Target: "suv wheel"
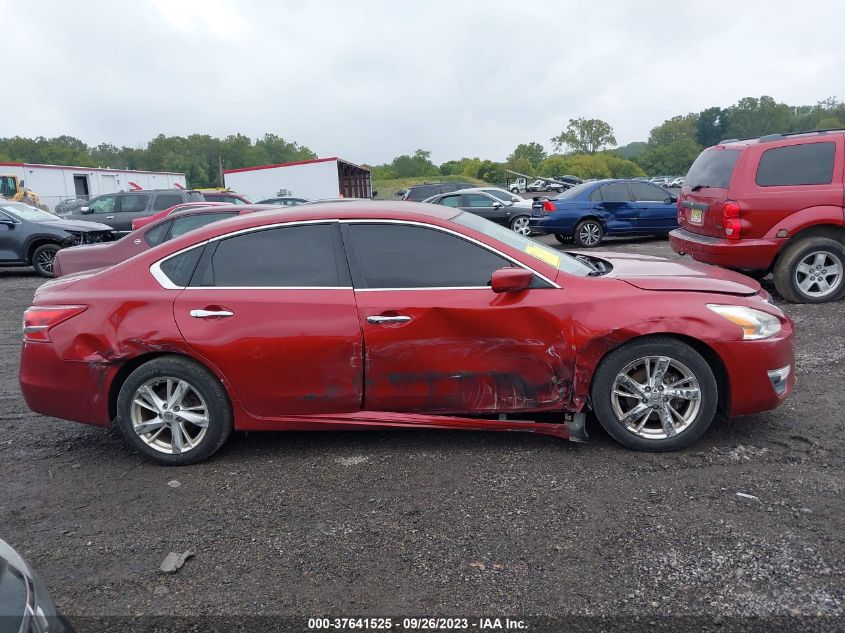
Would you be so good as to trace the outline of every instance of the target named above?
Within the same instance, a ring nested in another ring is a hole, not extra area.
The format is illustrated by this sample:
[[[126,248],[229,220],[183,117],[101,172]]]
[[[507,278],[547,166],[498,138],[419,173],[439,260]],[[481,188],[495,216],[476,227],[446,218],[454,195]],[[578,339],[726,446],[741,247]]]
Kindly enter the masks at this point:
[[[45,244],[35,249],[32,255],[31,264],[34,268],[37,274],[44,277],[53,278],[53,262],[57,253],[60,249],[60,246],[53,244]]]
[[[821,303],[838,300],[845,292],[845,246],[836,240],[822,237],[814,237],[800,240],[788,246],[776,264],[774,271],[774,283],[780,295],[787,300],[794,303]]]

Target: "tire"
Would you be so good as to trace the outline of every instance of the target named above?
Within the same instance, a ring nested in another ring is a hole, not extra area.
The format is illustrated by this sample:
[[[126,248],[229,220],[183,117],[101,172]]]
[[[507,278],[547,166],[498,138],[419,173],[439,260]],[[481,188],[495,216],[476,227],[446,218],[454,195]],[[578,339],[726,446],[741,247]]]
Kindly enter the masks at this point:
[[[600,363],[594,375],[591,391],[592,406],[602,427],[619,443],[634,450],[658,452],[676,450],[692,444],[707,430],[715,416],[718,400],[718,388],[712,369],[701,355],[687,344],[669,337],[652,337],[632,341],[610,352]],[[666,384],[679,384],[674,388],[678,396],[667,401]],[[663,363],[668,367],[660,380],[656,374]],[[664,413],[671,421],[671,432],[664,420]],[[635,397],[621,396],[620,391]],[[696,392],[699,398],[687,397]],[[634,383],[628,382],[623,376],[633,379]],[[651,382],[647,378],[646,371],[651,375]]]
[[[519,192],[519,189],[516,187],[514,187],[510,189],[511,193],[516,194],[520,193]]]
[[[573,234],[573,239],[576,245],[588,248],[596,247],[601,243],[604,236],[604,231],[600,221],[593,219],[588,219],[582,221],[577,225]]]
[[[773,276],[776,289],[783,298],[794,303],[822,303],[836,301],[845,294],[845,245],[835,240],[823,237],[810,237],[798,241],[788,246],[778,260],[774,268]]]
[[[37,274],[43,277],[53,278],[53,262],[56,254],[62,248],[56,244],[43,244],[34,250],[31,259],[31,264],[34,268]]]
[[[559,243],[564,244],[569,242],[573,239],[572,238],[571,236],[563,233],[554,233],[554,237]]]
[[[230,402],[223,386],[209,370],[188,359],[176,356],[162,356],[145,363],[133,371],[120,388],[117,401],[118,426],[126,442],[145,457],[160,464],[177,466],[201,462],[215,453],[224,443],[232,431],[233,421]],[[158,397],[158,403],[148,395],[141,395],[146,386]],[[189,386],[178,400],[176,392],[183,383]],[[140,432],[135,428],[145,424],[152,425],[147,433]],[[190,414],[193,419],[189,422],[176,411]],[[170,411],[165,400],[167,393],[171,394]],[[201,421],[204,416],[206,425],[194,424],[193,420]],[[180,409],[180,404],[191,406]]]
[[[531,231],[529,224],[530,216],[526,215],[519,215],[511,220],[510,225],[511,230],[521,235],[526,236],[530,235]]]

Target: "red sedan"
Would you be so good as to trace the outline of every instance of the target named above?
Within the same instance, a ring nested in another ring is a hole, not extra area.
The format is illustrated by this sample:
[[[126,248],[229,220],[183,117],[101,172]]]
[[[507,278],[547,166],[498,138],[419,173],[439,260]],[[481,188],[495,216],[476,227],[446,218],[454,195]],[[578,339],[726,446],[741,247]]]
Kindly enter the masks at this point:
[[[175,205],[149,216],[140,218],[136,218],[132,220],[131,228],[133,231],[148,225],[158,220],[166,217],[176,212],[191,209],[210,207],[227,204],[222,202],[189,202]]]
[[[200,228],[94,275],[53,280],[41,286],[25,316],[19,381],[27,403],[36,413],[108,427],[115,418],[128,443],[149,458],[168,464],[188,464],[212,456],[234,430],[341,430],[404,427],[531,431],[582,440],[584,413],[591,408],[609,434],[628,448],[670,451],[690,444],[708,428],[718,408],[735,417],[773,409],[785,399],[794,385],[793,322],[774,306],[756,281],[728,270],[646,256],[599,253],[573,257],[470,214],[438,206],[369,201],[317,204],[232,218]]]
[[[144,251],[198,228],[236,215],[277,208],[272,205],[236,205],[218,204],[212,207],[205,203],[199,207],[180,210],[128,234],[116,241],[107,243],[72,247],[58,252],[53,264],[53,278],[111,266],[128,259]]]

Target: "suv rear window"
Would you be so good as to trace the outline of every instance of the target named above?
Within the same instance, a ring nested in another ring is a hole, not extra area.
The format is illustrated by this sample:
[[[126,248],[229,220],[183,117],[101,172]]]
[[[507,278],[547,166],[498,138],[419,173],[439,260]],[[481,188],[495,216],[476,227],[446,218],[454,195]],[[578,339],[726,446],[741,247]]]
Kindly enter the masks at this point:
[[[185,202],[198,201],[204,201],[205,199],[202,193],[195,191],[186,191],[185,194]]]
[[[756,183],[760,186],[778,186],[828,184],[832,182],[834,164],[835,146],[834,142],[821,142],[772,148],[765,151],[761,157],[756,176]]]
[[[723,149],[709,148],[702,152],[692,165],[685,178],[685,186],[693,187],[728,188],[740,150],[736,149]]]
[[[409,191],[406,199],[410,201],[421,201],[436,194],[441,193],[434,186],[426,185],[427,186],[412,187]]]

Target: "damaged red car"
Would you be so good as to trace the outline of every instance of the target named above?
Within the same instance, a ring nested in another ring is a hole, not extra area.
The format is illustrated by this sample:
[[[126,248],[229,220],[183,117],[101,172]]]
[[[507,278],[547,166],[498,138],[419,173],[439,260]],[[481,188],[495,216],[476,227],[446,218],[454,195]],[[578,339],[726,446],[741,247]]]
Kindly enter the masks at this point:
[[[771,410],[785,399],[794,385],[793,325],[753,279],[724,269],[639,255],[590,252],[589,257],[558,251],[471,214],[433,205],[366,201],[313,205],[236,217],[202,227],[96,274],[63,277],[40,286],[25,317],[19,383],[29,407],[41,414],[107,427],[115,420],[127,442],[144,455],[163,464],[188,464],[206,459],[221,447],[233,430],[348,430],[393,427],[525,431],[584,440],[584,415],[591,409],[612,438],[632,449],[660,451],[682,448],[702,436],[719,409],[730,417]]]

